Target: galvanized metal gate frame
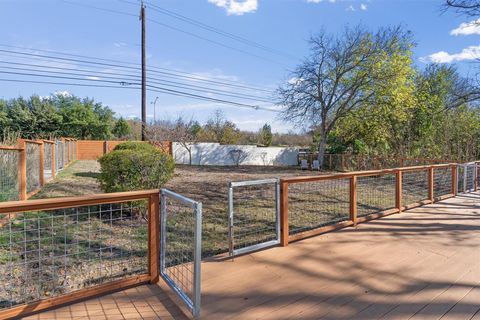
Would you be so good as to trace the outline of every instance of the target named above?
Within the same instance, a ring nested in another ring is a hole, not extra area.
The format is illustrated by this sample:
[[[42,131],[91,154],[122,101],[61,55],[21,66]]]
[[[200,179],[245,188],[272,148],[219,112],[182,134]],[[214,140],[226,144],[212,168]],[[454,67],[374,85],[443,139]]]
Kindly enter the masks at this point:
[[[475,161],[471,163],[459,164],[457,166],[457,193],[459,193],[464,192],[462,193],[470,192],[475,190],[475,186],[478,182],[478,165]],[[470,168],[473,167],[472,178],[473,184],[472,188],[468,188],[467,186],[468,176],[468,168]],[[462,190],[459,189],[459,185],[461,180],[463,181],[463,186]],[[460,177],[459,172],[460,167],[464,168],[463,169],[463,173]]]
[[[160,276],[186,305],[190,310],[195,319],[199,318],[200,314],[201,294],[201,253],[202,231],[202,203],[198,202],[166,189],[161,189],[160,196]],[[167,230],[166,226],[167,218],[167,198],[172,198],[180,202],[184,205],[194,210],[195,214],[194,239],[194,256],[193,293],[191,298],[184,292],[166,272],[165,262],[166,244],[166,234]]]
[[[228,190],[228,210],[229,220],[228,218],[229,226],[228,230],[229,244],[229,252],[230,256],[234,256],[243,254],[279,244],[280,242],[280,184],[278,178],[274,178],[272,179],[252,180],[246,181],[230,182]],[[235,249],[234,232],[234,211],[235,213],[234,204],[234,188],[239,187],[261,185],[264,184],[275,184],[275,223],[276,239],[242,248]]]

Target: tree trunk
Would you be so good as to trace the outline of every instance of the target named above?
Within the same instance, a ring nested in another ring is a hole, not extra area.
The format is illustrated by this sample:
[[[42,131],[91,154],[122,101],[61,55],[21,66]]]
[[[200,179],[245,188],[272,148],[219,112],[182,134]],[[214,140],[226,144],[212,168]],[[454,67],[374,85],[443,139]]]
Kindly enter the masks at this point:
[[[189,154],[189,164],[191,167],[192,163],[192,152],[191,148],[188,148],[187,150]]]
[[[326,147],[327,142],[326,135],[324,132],[322,132],[319,143],[318,148],[318,156],[317,158],[319,162],[319,167],[322,168],[323,168],[324,158]]]

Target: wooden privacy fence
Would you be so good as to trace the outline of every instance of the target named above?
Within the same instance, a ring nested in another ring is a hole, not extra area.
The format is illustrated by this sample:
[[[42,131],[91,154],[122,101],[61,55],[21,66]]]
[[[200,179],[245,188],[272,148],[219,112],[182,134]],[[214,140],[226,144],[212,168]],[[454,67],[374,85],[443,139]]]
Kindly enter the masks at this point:
[[[116,146],[127,141],[100,140],[78,140],[77,143],[78,152],[77,150],[78,160],[98,160],[102,156],[107,153],[111,152]],[[168,141],[150,141],[144,143],[150,143],[161,149],[168,154],[172,155],[172,142]]]
[[[0,201],[25,200],[37,193],[46,182],[54,178],[58,172],[62,170],[77,158],[76,154],[77,150],[77,140],[68,138],[63,138],[55,141],[45,140],[36,140],[18,139],[18,145],[14,147],[8,146],[0,146]]]
[[[280,219],[281,231],[281,243],[284,247],[290,242],[348,226],[398,212],[418,206],[454,196],[457,188],[457,164],[444,164],[358,172],[354,172],[308,177],[300,177],[284,178],[280,180],[281,191],[280,196],[281,215]]]

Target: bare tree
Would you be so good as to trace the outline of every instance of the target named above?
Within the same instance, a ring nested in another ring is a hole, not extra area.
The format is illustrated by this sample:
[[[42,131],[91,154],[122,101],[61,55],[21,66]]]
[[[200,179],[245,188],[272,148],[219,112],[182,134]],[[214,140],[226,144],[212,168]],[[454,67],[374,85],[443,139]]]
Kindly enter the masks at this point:
[[[458,13],[473,17],[479,16],[480,14],[480,0],[446,0],[444,5],[445,9],[451,9],[457,12]]]
[[[370,101],[373,97],[374,93],[372,89],[373,83],[378,89],[379,83],[395,75],[385,72],[375,72],[375,67],[385,59],[399,50],[407,50],[411,44],[409,33],[403,31],[400,27],[380,29],[375,33],[369,32],[360,26],[352,28],[346,27],[339,36],[335,37],[323,31],[310,38],[311,54],[292,72],[290,81],[278,89],[280,101],[284,108],[281,116],[283,120],[293,122],[303,126],[309,126],[319,131],[320,135],[318,146],[318,159],[322,167],[327,143],[327,137],[335,125],[337,121],[359,106]]]
[[[200,125],[195,121],[193,119],[187,120],[180,116],[174,121],[157,121],[155,125],[151,126],[147,129],[147,135],[149,139],[157,140],[167,140],[178,143],[189,153],[189,164],[192,165],[192,150],[194,146],[198,141],[198,132],[200,129]]]

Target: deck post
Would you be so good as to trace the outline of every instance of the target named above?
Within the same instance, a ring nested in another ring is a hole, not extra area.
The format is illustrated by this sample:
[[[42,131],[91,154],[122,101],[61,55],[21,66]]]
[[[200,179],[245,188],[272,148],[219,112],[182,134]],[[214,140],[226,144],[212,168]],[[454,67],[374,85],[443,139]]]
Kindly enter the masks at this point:
[[[433,204],[434,200],[434,168],[432,167],[431,166],[428,170],[428,198]]]
[[[396,173],[396,186],[395,191],[396,193],[395,198],[396,208],[398,209],[399,213],[402,211],[402,171],[400,170],[399,169]]]
[[[356,177],[355,175],[351,177],[350,182],[350,219],[353,223],[355,227],[357,224],[357,175]]]
[[[150,279],[150,283],[154,284],[159,281],[159,275],[160,271],[159,265],[160,261],[159,257],[160,247],[160,238],[159,240],[160,232],[160,220],[159,222],[160,210],[159,208],[160,204],[160,198],[159,194],[154,194],[149,196],[148,203],[149,201],[148,212],[149,219],[148,222],[148,267]]]
[[[281,180],[280,191],[280,216],[281,234],[280,245],[284,247],[288,246],[289,240],[289,234],[288,211],[288,183]]]
[[[19,151],[18,170],[18,175],[19,195],[19,200],[26,200],[27,198],[26,183],[26,144],[24,140],[25,139],[19,139],[18,142],[19,147],[21,150]]]

